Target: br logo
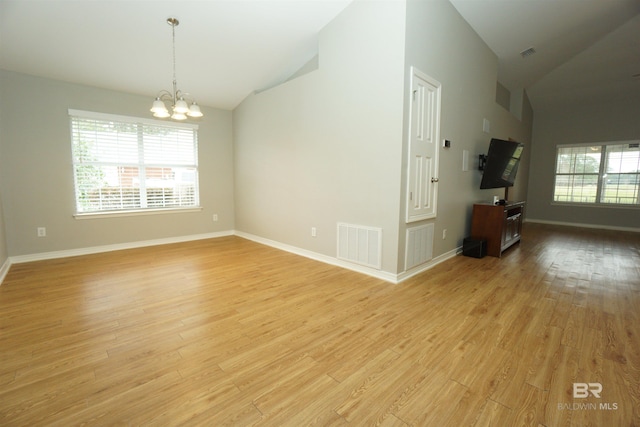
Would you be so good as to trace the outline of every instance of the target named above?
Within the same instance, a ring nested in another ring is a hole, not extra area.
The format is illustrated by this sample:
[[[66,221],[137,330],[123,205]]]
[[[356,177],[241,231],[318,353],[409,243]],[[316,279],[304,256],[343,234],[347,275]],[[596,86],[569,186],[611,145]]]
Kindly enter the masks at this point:
[[[573,398],[587,398],[590,394],[597,398],[601,398],[600,394],[602,391],[602,387],[601,383],[573,383]]]

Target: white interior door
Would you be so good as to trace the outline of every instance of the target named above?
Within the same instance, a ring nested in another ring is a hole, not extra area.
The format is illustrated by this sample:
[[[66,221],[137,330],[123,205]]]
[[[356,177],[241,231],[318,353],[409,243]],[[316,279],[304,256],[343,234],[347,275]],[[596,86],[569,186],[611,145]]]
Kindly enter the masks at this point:
[[[436,217],[437,211],[438,164],[439,142],[440,104],[441,84],[413,67],[411,73],[409,152],[408,167],[406,222],[412,222]]]

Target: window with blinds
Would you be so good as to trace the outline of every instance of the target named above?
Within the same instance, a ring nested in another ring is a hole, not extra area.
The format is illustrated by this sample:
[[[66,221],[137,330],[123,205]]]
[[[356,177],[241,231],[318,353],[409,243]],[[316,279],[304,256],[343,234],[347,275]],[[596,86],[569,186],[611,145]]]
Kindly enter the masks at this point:
[[[554,196],[554,202],[583,203],[606,205],[640,206],[640,143],[633,141],[629,142],[614,142],[598,144],[578,145],[561,145],[557,146]]]
[[[118,116],[74,110],[69,110],[71,125],[72,152],[75,187],[76,212],[80,214],[190,208],[199,207],[197,126],[188,124],[173,124],[122,116]]]

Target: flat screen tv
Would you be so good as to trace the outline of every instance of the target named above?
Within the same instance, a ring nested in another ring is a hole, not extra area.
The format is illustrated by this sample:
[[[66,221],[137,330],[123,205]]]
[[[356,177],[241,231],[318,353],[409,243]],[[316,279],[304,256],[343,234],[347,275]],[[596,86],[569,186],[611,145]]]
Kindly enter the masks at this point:
[[[490,143],[488,154],[486,155],[482,179],[480,187],[482,189],[513,187],[524,145],[514,141],[510,141],[493,138]]]

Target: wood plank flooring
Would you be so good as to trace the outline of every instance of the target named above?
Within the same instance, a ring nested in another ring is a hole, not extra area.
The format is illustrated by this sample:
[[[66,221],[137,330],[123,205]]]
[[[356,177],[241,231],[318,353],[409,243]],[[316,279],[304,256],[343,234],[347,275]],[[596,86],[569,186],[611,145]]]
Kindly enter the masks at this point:
[[[640,234],[525,224],[522,242],[498,258],[477,259],[459,256],[398,285],[393,284],[233,237],[14,265],[0,288],[0,426],[138,425],[187,426],[347,426],[640,426]],[[601,397],[573,398],[573,383],[601,383]]]

